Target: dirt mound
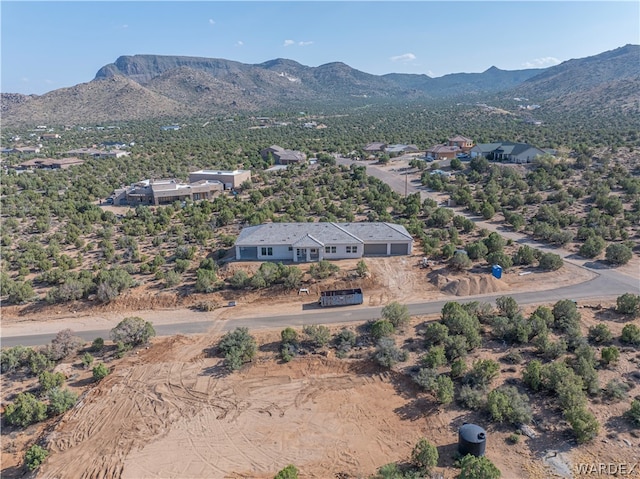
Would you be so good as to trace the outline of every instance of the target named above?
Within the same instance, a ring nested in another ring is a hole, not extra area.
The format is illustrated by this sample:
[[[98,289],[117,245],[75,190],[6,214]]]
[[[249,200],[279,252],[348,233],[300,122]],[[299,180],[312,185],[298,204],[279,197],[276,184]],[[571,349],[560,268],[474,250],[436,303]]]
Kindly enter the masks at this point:
[[[485,274],[481,275],[467,276],[459,278],[450,278],[439,275],[438,281],[438,285],[443,292],[457,296],[465,296],[492,293],[508,290],[509,286],[504,282],[490,275]]]

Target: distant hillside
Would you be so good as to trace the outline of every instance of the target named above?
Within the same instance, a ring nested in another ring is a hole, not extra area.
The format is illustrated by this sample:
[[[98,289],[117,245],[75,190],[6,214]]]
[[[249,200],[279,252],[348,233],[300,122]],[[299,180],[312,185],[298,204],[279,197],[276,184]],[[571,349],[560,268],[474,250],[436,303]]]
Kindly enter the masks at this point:
[[[567,61],[552,68],[506,71],[493,67],[481,73],[459,73],[433,78],[426,75],[402,74],[372,75],[338,62],[312,67],[305,66],[291,60],[277,59],[254,65],[221,59],[174,56],[148,55],[123,56],[100,69],[93,81],[39,95],[2,94],[2,116],[4,125],[29,123],[64,124],[173,117],[234,111],[255,111],[261,109],[319,104],[347,106],[358,101],[401,102],[475,96],[479,100],[484,99],[483,95],[500,94],[532,98],[537,103],[547,102],[554,108],[588,108],[601,104],[605,95],[607,105],[633,105],[639,91],[637,85],[640,78],[640,45],[627,46],[591,57]]]

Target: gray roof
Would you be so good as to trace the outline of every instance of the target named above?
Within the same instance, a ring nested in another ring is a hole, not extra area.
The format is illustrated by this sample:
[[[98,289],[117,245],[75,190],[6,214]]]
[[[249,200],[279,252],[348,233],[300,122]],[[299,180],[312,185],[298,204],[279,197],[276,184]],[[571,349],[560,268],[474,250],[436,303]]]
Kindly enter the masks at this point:
[[[412,240],[411,236],[403,226],[389,223],[374,222],[348,223],[314,222],[310,223],[270,223],[242,228],[235,245],[244,246],[267,245],[295,245],[299,247],[338,244],[348,244],[384,241],[403,241]]]

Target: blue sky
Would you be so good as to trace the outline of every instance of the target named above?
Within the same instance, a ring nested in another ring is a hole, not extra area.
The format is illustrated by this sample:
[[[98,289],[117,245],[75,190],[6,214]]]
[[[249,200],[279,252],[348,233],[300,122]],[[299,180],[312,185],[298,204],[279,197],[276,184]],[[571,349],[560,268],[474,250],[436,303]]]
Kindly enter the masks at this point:
[[[113,62],[121,55],[150,54],[197,56],[228,59],[248,63],[259,63],[276,58],[289,58],[311,67],[338,60],[367,73],[421,73],[433,76],[462,72],[481,72],[492,66],[507,70],[550,66],[566,60],[593,55],[631,43],[640,44],[640,1],[586,1],[495,1],[420,1],[398,2],[368,1],[296,1],[225,2],[113,1],[107,2],[7,1],[0,2],[1,26],[1,92],[38,94],[92,80],[100,67]]]

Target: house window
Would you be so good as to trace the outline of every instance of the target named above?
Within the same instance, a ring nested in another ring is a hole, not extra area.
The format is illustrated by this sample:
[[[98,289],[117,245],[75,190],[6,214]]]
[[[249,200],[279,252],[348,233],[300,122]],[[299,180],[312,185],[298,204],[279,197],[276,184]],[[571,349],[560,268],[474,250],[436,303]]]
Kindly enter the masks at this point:
[[[288,251],[293,251],[293,247],[291,246],[289,246],[288,249]]]
[[[357,246],[347,246],[346,248],[346,252],[349,253],[357,253]]]
[[[261,247],[261,255],[264,256],[273,256],[273,248],[271,247]]]
[[[336,246],[326,246],[325,249],[325,253],[336,253]]]

